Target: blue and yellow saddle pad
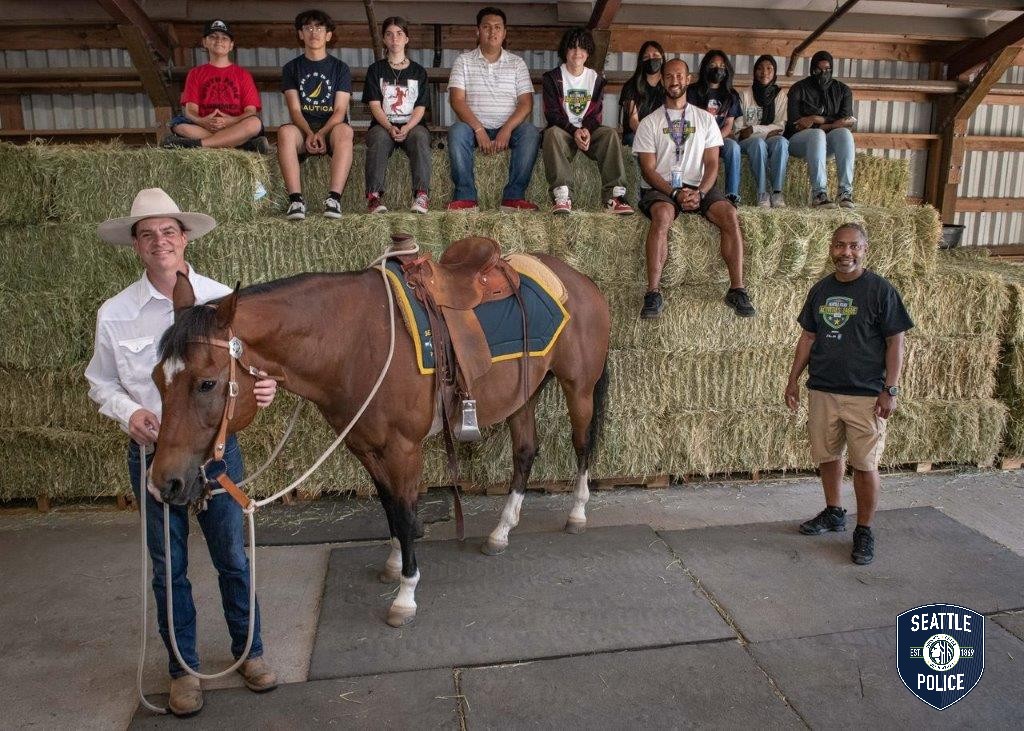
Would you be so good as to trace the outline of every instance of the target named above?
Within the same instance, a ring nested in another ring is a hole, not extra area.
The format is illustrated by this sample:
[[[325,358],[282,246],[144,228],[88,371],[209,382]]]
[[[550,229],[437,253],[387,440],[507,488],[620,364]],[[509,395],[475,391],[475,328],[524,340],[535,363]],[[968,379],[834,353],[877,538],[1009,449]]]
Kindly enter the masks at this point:
[[[557,297],[535,279],[520,271],[520,290],[527,314],[529,352],[531,356],[544,356],[551,349],[570,318],[569,314]],[[522,316],[517,299],[513,296],[504,299],[479,305],[474,310],[483,330],[490,350],[492,363],[521,358],[524,350]],[[434,374],[435,360],[428,317],[425,309],[407,284],[400,263],[389,259],[386,267],[398,305],[414,343],[418,368],[421,374]]]

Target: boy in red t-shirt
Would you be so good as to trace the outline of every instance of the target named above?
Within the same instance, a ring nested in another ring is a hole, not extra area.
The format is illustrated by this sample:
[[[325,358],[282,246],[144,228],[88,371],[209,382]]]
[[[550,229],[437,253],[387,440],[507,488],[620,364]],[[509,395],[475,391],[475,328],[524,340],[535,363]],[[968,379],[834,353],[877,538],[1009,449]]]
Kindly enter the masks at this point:
[[[250,72],[230,62],[229,55],[234,46],[232,32],[223,20],[212,20],[204,26],[202,43],[209,55],[209,62],[189,71],[181,98],[182,114],[176,116],[168,123],[172,133],[163,142],[164,147],[202,147],[225,148],[241,147],[263,153],[269,153],[269,147],[259,115],[261,104],[260,97]]]

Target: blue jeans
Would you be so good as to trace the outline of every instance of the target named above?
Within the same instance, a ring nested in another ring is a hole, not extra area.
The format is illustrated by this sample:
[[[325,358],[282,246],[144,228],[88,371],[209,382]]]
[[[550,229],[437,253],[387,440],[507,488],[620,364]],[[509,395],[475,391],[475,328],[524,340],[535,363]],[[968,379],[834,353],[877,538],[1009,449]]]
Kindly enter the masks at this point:
[[[739,143],[742,153],[748,156],[750,168],[754,176],[758,198],[766,193],[781,192],[784,184],[788,164],[789,150],[789,140],[780,134],[767,139],[760,135],[751,135]],[[771,190],[766,187],[770,182]]]
[[[531,122],[525,121],[513,130],[510,140],[510,152],[511,156],[508,180],[502,194],[502,200],[515,200],[525,198],[526,189],[531,178],[540,143],[540,132]],[[453,200],[477,200],[474,173],[474,151],[476,144],[475,136],[470,126],[463,122],[456,122],[448,130],[448,145],[451,169],[455,188]],[[499,129],[485,129],[488,136],[492,141],[498,135]]]
[[[212,562],[217,571],[223,609],[231,640],[231,654],[237,659],[244,649],[248,630],[249,592],[249,561],[244,549],[244,516],[238,504],[226,492],[209,500],[207,509],[199,513],[198,521],[207,542]],[[182,658],[194,670],[200,669],[196,644],[196,611],[187,574],[188,557],[187,542],[189,530],[188,506],[171,505],[170,510],[170,529],[175,636]],[[168,652],[170,677],[177,678],[187,674],[173,656],[167,625],[163,523],[164,519],[163,505],[144,490],[147,510],[147,544],[153,567],[152,585],[156,604],[159,631]],[[244,470],[241,454],[236,438],[231,435],[226,446],[225,457],[228,474],[237,482],[243,478]],[[132,440],[129,445],[127,460],[132,487],[137,500],[140,495],[139,475],[140,449]],[[249,657],[260,657],[263,653],[259,608],[257,602],[253,640]],[[147,456],[147,465],[153,457]]]
[[[725,189],[726,195],[739,196],[741,165],[740,146],[734,139],[726,138],[721,149],[721,164],[724,168],[725,180]]]
[[[838,194],[852,193],[853,188],[855,145],[851,130],[847,128],[837,128],[826,133],[816,127],[797,132],[789,139],[789,150],[792,155],[807,160],[812,195],[826,191],[826,158],[833,156],[836,160],[838,179]]]

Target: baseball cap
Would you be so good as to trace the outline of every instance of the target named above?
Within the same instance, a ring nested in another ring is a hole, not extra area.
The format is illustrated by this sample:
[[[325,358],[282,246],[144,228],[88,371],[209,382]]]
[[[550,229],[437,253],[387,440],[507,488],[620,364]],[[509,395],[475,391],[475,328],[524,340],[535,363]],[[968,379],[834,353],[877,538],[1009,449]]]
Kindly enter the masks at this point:
[[[225,21],[217,19],[206,23],[203,30],[203,37],[208,36],[215,32],[220,32],[226,34],[228,37],[233,39],[233,34]]]

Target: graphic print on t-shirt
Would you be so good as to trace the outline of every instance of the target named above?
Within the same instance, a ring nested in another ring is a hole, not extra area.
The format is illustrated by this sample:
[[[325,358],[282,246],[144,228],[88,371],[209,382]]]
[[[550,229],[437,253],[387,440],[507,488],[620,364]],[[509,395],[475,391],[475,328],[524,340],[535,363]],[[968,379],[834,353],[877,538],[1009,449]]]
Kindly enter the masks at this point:
[[[586,89],[567,89],[565,93],[565,102],[569,111],[574,115],[582,117],[585,112],[591,100],[591,93]]]
[[[381,79],[382,106],[391,124],[403,124],[409,121],[414,110],[415,103],[418,97],[419,83],[417,79],[409,79],[401,83],[390,83]]]
[[[854,303],[852,298],[843,296],[830,296],[819,308],[819,314],[826,325],[832,329],[831,333],[826,334],[825,338],[832,338],[841,339],[841,335],[838,331],[853,317],[857,314],[858,308]]]
[[[226,76],[212,76],[200,86],[200,97],[204,103],[199,106],[200,116],[206,116],[216,109],[220,109],[223,113],[232,116],[240,116],[243,111],[239,104],[242,94],[234,80]]]
[[[302,103],[301,110],[305,112],[320,114],[332,114],[335,91],[329,78],[318,72],[313,71],[299,79],[298,92]]]

